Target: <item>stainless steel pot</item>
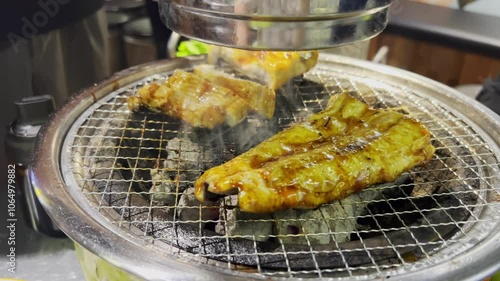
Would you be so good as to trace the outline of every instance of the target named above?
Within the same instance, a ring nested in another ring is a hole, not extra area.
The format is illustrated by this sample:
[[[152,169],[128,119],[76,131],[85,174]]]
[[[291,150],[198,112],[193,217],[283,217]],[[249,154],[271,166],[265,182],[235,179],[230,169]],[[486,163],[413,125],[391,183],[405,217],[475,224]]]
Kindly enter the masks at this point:
[[[175,214],[192,208],[201,214],[207,210],[204,206],[154,205],[147,190],[137,189],[152,183],[148,176],[169,153],[182,153],[180,148],[168,153],[170,142],[192,132],[175,122],[154,114],[131,114],[126,105],[126,99],[145,83],[163,79],[176,69],[189,69],[194,65],[206,61],[203,56],[156,62],[124,71],[104,82],[77,95],[52,117],[37,139],[31,177],[42,203],[63,231],[93,257],[105,261],[131,278],[154,280],[237,280],[321,278],[332,280],[371,280],[385,278],[400,280],[478,280],[491,274],[500,267],[499,247],[500,235],[500,117],[480,104],[448,87],[414,74],[390,67],[322,53],[318,65],[303,78],[294,80],[291,86],[278,91],[277,118],[272,123],[280,129],[321,108],[330,96],[340,92],[349,92],[373,106],[401,108],[425,124],[431,132],[433,143],[438,149],[430,165],[409,172],[403,180],[367,189],[361,193],[380,191],[381,197],[364,200],[365,209],[359,216],[342,218],[356,222],[358,226],[348,233],[351,241],[340,241],[337,231],[309,232],[286,235],[270,235],[266,241],[251,235],[218,234],[210,229],[210,223],[229,222],[224,218],[214,221],[202,219],[184,219]],[[296,237],[310,241],[321,235],[329,235],[329,244],[308,243],[297,245],[284,239]],[[260,123],[251,118],[246,124],[261,133],[270,123]],[[184,181],[192,183],[198,171],[182,171],[174,169],[179,177],[189,175]],[[170,194],[180,197],[186,195],[178,190]],[[222,206],[221,213],[231,211]]]

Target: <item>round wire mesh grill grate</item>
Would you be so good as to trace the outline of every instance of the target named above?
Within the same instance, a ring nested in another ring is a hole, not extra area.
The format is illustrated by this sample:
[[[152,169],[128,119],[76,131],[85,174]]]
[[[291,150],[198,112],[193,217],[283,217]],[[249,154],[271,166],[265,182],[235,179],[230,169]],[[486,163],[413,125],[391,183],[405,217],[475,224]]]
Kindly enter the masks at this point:
[[[165,254],[204,264],[217,269],[236,270],[255,277],[328,277],[367,279],[421,270],[463,254],[496,231],[500,220],[500,173],[498,148],[479,127],[459,113],[423,92],[418,92],[404,85],[369,78],[362,74],[320,63],[315,69],[278,92],[276,117],[270,121],[252,117],[234,128],[220,128],[213,132],[191,129],[170,118],[155,113],[130,113],[125,100],[145,83],[164,79],[169,74],[155,74],[115,90],[87,109],[74,123],[65,138],[61,159],[63,177],[71,195],[82,199],[94,217],[126,239],[130,234],[147,242],[147,246]],[[413,169],[394,182],[371,187],[342,201],[325,205],[317,210],[281,212],[277,214],[259,216],[240,213],[231,196],[217,203],[201,205],[193,198],[191,185],[207,168],[220,164],[248,149],[266,138],[324,107],[330,96],[345,91],[374,107],[396,108],[423,122],[432,134],[432,142],[437,149],[434,158],[426,166]]]

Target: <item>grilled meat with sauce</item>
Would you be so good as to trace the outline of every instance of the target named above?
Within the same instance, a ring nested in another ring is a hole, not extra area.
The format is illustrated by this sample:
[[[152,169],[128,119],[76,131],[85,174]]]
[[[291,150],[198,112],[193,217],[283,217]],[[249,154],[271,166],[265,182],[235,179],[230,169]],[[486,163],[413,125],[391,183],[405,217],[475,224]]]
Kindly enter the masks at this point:
[[[423,164],[430,160],[435,150],[430,141],[430,133],[421,123],[398,112],[384,109],[371,109],[364,103],[346,94],[340,94],[331,98],[325,110],[310,117],[307,121],[293,126],[279,133],[248,151],[222,165],[209,169],[195,183],[195,195],[201,203],[216,194],[223,195],[238,194],[238,205],[243,212],[268,213],[291,208],[311,209],[332,201],[342,199],[373,184],[393,181],[404,172],[415,166]]]
[[[247,102],[253,111],[267,118],[273,118],[275,107],[275,91],[267,87],[262,86],[252,81],[240,79],[234,77],[221,71],[216,70],[214,66],[205,64],[194,67],[194,74],[205,79],[218,86],[226,88],[231,90]]]
[[[244,75],[257,80],[270,88],[275,90],[283,86],[287,81],[308,71],[316,65],[318,58],[318,51],[279,52],[271,51],[252,51],[216,46],[211,46],[208,55],[208,62],[215,65],[220,59],[226,62],[237,71]]]
[[[206,128],[211,129],[224,123],[232,127],[239,123],[251,112],[257,112],[269,118],[274,114],[274,91],[257,83],[242,80],[223,75],[219,72],[211,74],[205,74],[201,67],[195,74],[181,70],[177,70],[163,83],[150,83],[139,89],[137,95],[128,98],[128,105],[133,112],[144,106],[152,111],[160,112],[173,117],[179,118],[193,127]]]

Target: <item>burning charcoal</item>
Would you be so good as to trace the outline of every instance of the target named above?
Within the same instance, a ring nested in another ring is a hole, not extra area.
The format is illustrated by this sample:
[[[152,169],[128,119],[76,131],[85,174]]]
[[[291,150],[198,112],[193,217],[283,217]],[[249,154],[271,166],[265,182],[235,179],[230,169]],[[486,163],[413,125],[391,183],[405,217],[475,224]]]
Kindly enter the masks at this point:
[[[202,228],[206,223],[206,221],[211,220],[216,221],[219,217],[219,203],[209,201],[201,203],[197,200],[194,194],[194,188],[191,187],[185,190],[181,196],[178,203],[178,213],[180,221],[196,221],[201,220]]]
[[[237,207],[238,203],[237,195],[224,197],[221,203],[220,221],[216,226],[215,231],[220,234],[231,236],[245,235],[246,236],[253,235],[257,241],[266,241],[272,233],[272,221],[271,223],[272,216],[268,214],[257,214],[241,212]]]
[[[331,231],[334,232],[333,235],[337,243],[348,242],[350,237],[350,232],[354,231],[357,227],[356,216],[361,214],[364,209],[360,211],[360,206],[351,201],[354,196],[349,196],[351,197],[346,198],[340,202],[334,202],[323,207],[319,209],[324,219],[328,224]],[[358,214],[354,213],[356,209],[360,213]]]
[[[340,201],[334,202],[330,205],[326,205],[320,208],[325,220],[329,222],[329,226],[332,232],[337,232],[333,234],[337,243],[340,243],[349,241],[351,233],[358,228],[357,217],[365,213],[369,202],[381,196],[382,189],[378,188],[373,188],[369,189],[366,189],[362,192],[350,196]]]
[[[178,178],[173,178],[168,175],[172,172],[168,172],[156,169],[151,169],[151,175],[153,184],[149,192],[154,205],[168,205],[170,206],[175,205],[177,184],[179,183]]]
[[[164,162],[164,167],[168,169],[175,169],[190,170],[197,169],[199,162],[204,160],[205,153],[202,153],[202,148],[198,145],[192,142],[188,139],[178,138],[174,138],[167,142],[166,150],[168,154],[167,158]]]
[[[289,210],[278,212],[273,215],[276,221],[275,234],[280,235],[283,243],[298,244],[308,244],[308,239],[311,244],[326,244],[331,243],[331,238],[334,237],[336,242],[340,243],[349,241],[350,233],[357,229],[357,217],[364,213],[368,202],[379,196],[381,191],[374,189],[367,189],[364,191],[350,196],[342,200],[334,202],[330,204],[326,204],[315,210]]]
[[[152,195],[153,205],[166,205],[173,206],[179,198],[178,193],[182,192],[188,188],[193,186],[192,180],[197,178],[200,175],[203,163],[210,162],[212,158],[212,154],[210,150],[203,149],[198,145],[187,139],[181,138],[174,138],[168,141],[166,148],[167,152],[167,157],[163,163],[163,169],[151,169],[151,175],[153,184],[149,192]]]
[[[344,200],[340,201],[344,209],[352,208],[352,212],[355,217],[359,216],[365,213],[369,202],[377,199],[382,197],[382,193],[388,190],[393,191],[396,186],[401,183],[408,179],[408,175],[404,175],[399,178],[393,183],[380,184],[364,190],[364,191],[352,195]]]
[[[330,242],[330,238],[328,224],[323,218],[319,209],[315,210],[298,210],[290,209],[283,211],[277,212],[273,214],[274,218],[276,222],[275,226],[277,235],[279,235],[283,243],[288,244],[308,244],[307,239],[314,244],[326,244]],[[305,237],[309,233],[313,233],[317,234],[321,233],[325,235],[317,235]]]
[[[440,180],[445,179],[449,176],[449,171],[446,170],[445,162],[433,159],[428,163],[424,166],[416,167],[410,172],[414,185],[411,196],[416,198],[420,198],[431,195],[437,191],[441,185]],[[442,149],[444,144],[434,142],[433,145],[434,147],[438,148],[435,153],[437,157],[443,157],[447,159],[449,155],[449,151]]]
[[[469,166],[475,166],[476,162],[473,157],[467,156],[471,153],[462,147],[458,146],[454,139],[446,138],[448,134],[442,133],[440,142],[436,141],[432,144],[437,148],[435,153],[436,155],[434,159],[424,166],[414,168],[411,174],[414,183],[414,187],[412,191],[411,196],[418,198],[428,196],[435,193],[440,193],[452,191],[462,191],[467,185],[472,186],[476,186],[475,182],[469,182],[465,185],[463,181],[456,182],[452,180],[457,178],[466,179],[470,179],[475,177],[475,173],[471,167],[464,168],[464,162]],[[443,185],[443,181],[448,183]]]

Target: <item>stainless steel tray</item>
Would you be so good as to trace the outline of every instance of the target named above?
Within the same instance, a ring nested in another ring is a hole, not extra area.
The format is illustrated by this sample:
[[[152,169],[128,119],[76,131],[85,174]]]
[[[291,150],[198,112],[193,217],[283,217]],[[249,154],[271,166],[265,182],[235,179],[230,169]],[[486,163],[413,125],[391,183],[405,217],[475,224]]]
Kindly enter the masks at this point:
[[[130,69],[76,96],[53,116],[38,138],[33,163],[32,178],[41,195],[42,202],[57,223],[77,243],[111,263],[135,275],[152,280],[164,279],[235,280],[287,278],[324,278],[336,280],[358,279],[363,280],[386,278],[397,279],[422,279],[421,271],[426,270],[425,280],[462,279],[475,280],[492,273],[500,267],[498,253],[500,234],[500,148],[500,118],[485,107],[447,87],[425,78],[394,68],[337,56],[321,54],[319,64],[303,78],[294,80],[292,84],[278,92],[279,105],[274,125],[279,130],[322,108],[329,96],[341,92],[348,92],[375,107],[399,107],[424,123],[432,133],[438,153],[428,166],[410,171],[401,181],[367,189],[362,193],[380,191],[383,196],[363,202],[370,206],[358,217],[344,218],[371,226],[358,228],[348,234],[355,238],[348,242],[338,242],[338,232],[300,233],[300,237],[309,241],[321,234],[331,236],[329,246],[308,243],[300,245],[284,242],[285,236],[270,235],[274,242],[266,244],[251,235],[217,235],[200,226],[208,221],[165,218],[169,208],[175,212],[193,208],[202,214],[207,208],[200,206],[158,206],[145,199],[149,195],[135,187],[152,183],[146,176],[164,156],[161,151],[168,150],[167,143],[175,137],[196,134],[173,120],[152,114],[131,114],[126,107],[125,99],[144,83],[161,79],[177,68],[190,69],[193,65],[205,61],[204,56],[158,62]],[[433,191],[420,197],[411,193],[417,184],[434,186]],[[252,118],[245,126],[258,125],[260,129],[269,125]],[[193,172],[177,170],[177,175],[189,174],[194,177]],[[195,178],[188,178],[183,181],[192,182]],[[223,130],[222,136],[232,130]],[[181,197],[178,190],[172,194]]]

